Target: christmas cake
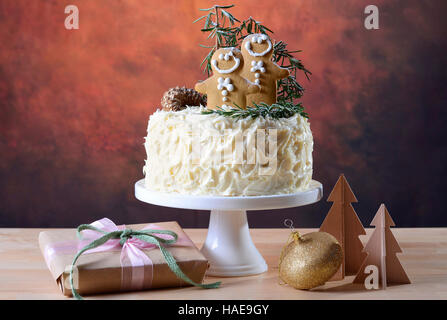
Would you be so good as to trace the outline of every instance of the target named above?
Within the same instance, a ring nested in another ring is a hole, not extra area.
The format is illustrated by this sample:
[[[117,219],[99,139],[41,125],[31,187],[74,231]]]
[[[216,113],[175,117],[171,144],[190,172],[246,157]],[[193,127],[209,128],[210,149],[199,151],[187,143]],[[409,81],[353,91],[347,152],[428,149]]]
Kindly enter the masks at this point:
[[[312,177],[312,163],[313,139],[308,118],[301,103],[296,102],[303,95],[303,88],[297,81],[297,71],[303,72],[306,77],[310,74],[282,41],[274,42],[267,33],[271,31],[252,18],[243,21],[236,27],[237,20],[224,8],[216,6],[204,18],[206,22],[202,31],[214,33],[217,41],[205,59],[205,70],[209,76],[206,80],[197,82],[195,89],[173,88],[166,92],[162,99],[162,108],[150,116],[145,143],[147,157],[144,168],[146,188],[154,191],[195,195],[239,196],[277,195],[307,190]],[[227,37],[216,37],[218,29],[227,31]],[[227,19],[213,20],[217,13],[218,17]]]

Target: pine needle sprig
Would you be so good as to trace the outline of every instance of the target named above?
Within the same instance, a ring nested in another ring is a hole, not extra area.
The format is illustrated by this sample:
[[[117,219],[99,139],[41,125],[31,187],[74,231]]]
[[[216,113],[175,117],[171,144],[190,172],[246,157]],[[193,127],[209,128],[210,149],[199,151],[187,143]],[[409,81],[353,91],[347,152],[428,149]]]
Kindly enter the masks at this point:
[[[304,110],[302,103],[295,104],[293,103],[286,102],[282,103],[275,103],[271,105],[264,103],[256,104],[252,107],[248,107],[244,109],[238,106],[234,108],[224,109],[221,107],[217,107],[217,109],[208,109],[202,112],[203,115],[216,114],[226,117],[230,117],[236,119],[242,119],[250,117],[254,119],[260,117],[266,118],[267,117],[271,117],[272,119],[289,118],[296,114],[299,114],[304,117],[308,119],[308,114]]]
[[[287,43],[280,41],[275,43],[273,51],[273,60],[282,67],[289,69],[290,73],[291,73],[289,77],[282,79],[278,80],[277,85],[278,89],[277,98],[278,101],[286,101],[291,102],[302,97],[304,93],[304,88],[297,80],[297,72],[298,70],[302,71],[308,80],[310,80],[310,75],[312,74],[309,70],[305,68],[301,61],[293,56],[293,53],[298,53],[302,50],[289,51],[287,48]]]
[[[261,22],[256,20],[250,16],[249,18],[240,23],[239,27],[236,28],[236,31],[238,38],[239,41],[244,39],[244,38],[250,34],[257,33],[267,34],[267,32],[272,33],[274,32],[268,28],[269,27],[264,26]]]
[[[227,10],[235,6],[233,5],[222,6],[219,4],[207,9],[200,9],[200,11],[209,12],[192,22],[195,23],[205,19],[204,25],[201,31],[209,33],[206,39],[214,39],[215,42],[213,46],[200,45],[203,47],[211,49],[204,59],[201,64],[208,76],[211,74],[211,57],[215,51],[222,47],[231,47],[237,45],[236,30],[235,23],[240,21],[236,18]]]

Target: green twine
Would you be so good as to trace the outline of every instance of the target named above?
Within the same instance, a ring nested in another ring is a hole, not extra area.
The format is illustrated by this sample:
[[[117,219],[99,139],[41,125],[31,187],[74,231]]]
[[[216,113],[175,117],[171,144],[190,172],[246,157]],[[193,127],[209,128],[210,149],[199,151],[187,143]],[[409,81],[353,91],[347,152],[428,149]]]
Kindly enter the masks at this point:
[[[172,244],[176,242],[178,237],[175,232],[168,230],[148,229],[139,231],[128,229],[117,231],[113,231],[108,233],[89,224],[82,224],[77,229],[77,234],[80,239],[82,236],[80,231],[87,230],[93,230],[104,234],[103,236],[93,241],[78,252],[74,258],[71,266],[69,279],[73,296],[78,300],[82,300],[81,296],[77,291],[73,284],[73,269],[78,259],[84,252],[100,246],[102,245],[111,239],[120,239],[120,245],[123,245],[129,238],[133,237],[146,242],[156,245],[160,250],[167,264],[173,273],[179,278],[192,285],[206,289],[217,288],[221,283],[220,281],[208,284],[202,284],[194,282],[186,275],[182,272],[175,259],[169,251],[160,244]],[[174,239],[164,239],[156,236],[155,234],[166,234],[172,236]]]

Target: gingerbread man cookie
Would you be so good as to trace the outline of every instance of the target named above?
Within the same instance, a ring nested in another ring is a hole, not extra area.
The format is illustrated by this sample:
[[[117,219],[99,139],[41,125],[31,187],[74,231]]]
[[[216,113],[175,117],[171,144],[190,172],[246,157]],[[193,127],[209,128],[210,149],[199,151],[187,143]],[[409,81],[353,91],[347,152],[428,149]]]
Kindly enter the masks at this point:
[[[242,108],[247,108],[246,96],[251,93],[256,93],[260,91],[260,86],[240,76],[241,71],[244,64],[241,52],[235,48],[221,48],[214,53],[211,60],[211,66],[214,74],[209,78],[195,85],[195,90],[203,94],[207,94],[207,109],[215,109],[219,106],[224,108],[227,107],[234,107],[238,106]]]
[[[241,76],[261,86],[261,90],[259,93],[251,94],[246,98],[249,105],[256,104],[263,102],[269,105],[276,103],[277,91],[277,80],[285,78],[290,74],[288,69],[282,68],[272,61],[273,49],[273,45],[271,40],[266,34],[250,34],[244,40],[241,46],[243,58],[245,62]]]

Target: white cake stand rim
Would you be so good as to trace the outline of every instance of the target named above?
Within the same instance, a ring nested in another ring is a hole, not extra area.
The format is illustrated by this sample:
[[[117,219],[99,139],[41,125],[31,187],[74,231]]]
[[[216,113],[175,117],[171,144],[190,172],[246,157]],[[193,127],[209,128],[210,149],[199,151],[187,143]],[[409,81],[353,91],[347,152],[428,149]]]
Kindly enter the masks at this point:
[[[197,210],[261,210],[286,208],[302,206],[317,202],[323,197],[323,187],[321,183],[315,180],[311,180],[308,190],[290,194],[267,195],[259,196],[214,196],[192,195],[176,193],[164,193],[147,189],[143,178],[135,183],[135,197],[141,201],[152,204],[161,206]]]

